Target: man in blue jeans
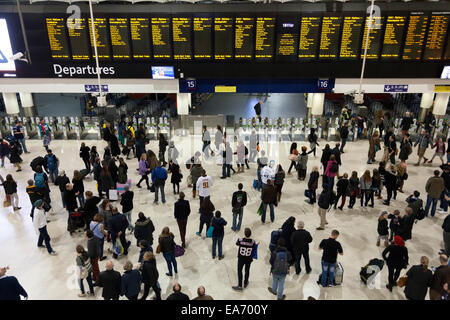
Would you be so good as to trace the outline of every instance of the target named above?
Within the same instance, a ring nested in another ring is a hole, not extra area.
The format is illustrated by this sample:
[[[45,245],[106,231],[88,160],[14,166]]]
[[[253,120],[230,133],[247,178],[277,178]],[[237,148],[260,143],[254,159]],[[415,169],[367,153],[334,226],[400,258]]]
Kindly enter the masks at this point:
[[[151,174],[152,181],[155,186],[155,197],[154,204],[158,204],[158,190],[162,191],[161,192],[161,197],[163,205],[166,201],[165,200],[164,186],[168,176],[167,171],[166,169],[162,167],[161,162],[158,162],[158,166],[152,171],[152,176]]]
[[[278,296],[278,300],[284,300],[287,296],[283,294],[285,278],[289,272],[290,264],[292,257],[291,253],[287,250],[285,246],[285,242],[284,238],[279,238],[277,242],[277,248],[272,252],[270,260],[271,268],[271,273],[273,277],[273,282],[272,287],[268,287],[269,292],[273,294]]]
[[[269,179],[268,181],[267,179],[267,185],[263,188],[262,195],[262,212],[261,219],[262,223],[265,223],[266,214],[267,206],[271,207],[270,208],[270,218],[272,223],[274,220],[274,204],[276,204],[277,198],[277,193],[275,188],[272,182],[273,181]]]
[[[234,231],[238,231],[240,230],[242,221],[243,213],[244,208],[247,203],[247,195],[245,191],[242,191],[243,187],[243,183],[239,183],[238,186],[238,191],[234,192],[232,198],[232,207],[233,219],[232,228],[230,228]]]
[[[333,286],[334,282],[335,274],[335,267],[337,259],[337,254],[343,255],[343,250],[341,244],[336,240],[339,235],[339,230],[333,230],[329,239],[322,240],[319,246],[319,249],[323,250],[322,261],[322,266],[321,285],[324,287],[329,287]]]
[[[216,255],[216,245],[218,249],[218,256],[219,260],[223,259],[224,257],[222,253],[222,244],[224,236],[224,226],[228,223],[221,216],[221,212],[216,210],[215,215],[216,216],[212,219],[211,226],[213,227],[212,238],[212,258],[215,259]]]
[[[26,147],[24,135],[24,131],[21,120],[20,122],[19,120],[13,128],[13,132],[14,136],[18,142],[22,145],[23,149],[24,152],[28,154],[29,153]]]
[[[427,218],[431,205],[431,217],[434,217],[438,200],[441,198],[441,195],[445,188],[444,178],[439,177],[440,173],[439,170],[435,170],[433,177],[429,178],[426,184],[425,189],[427,193],[427,200],[425,208],[425,215]]]

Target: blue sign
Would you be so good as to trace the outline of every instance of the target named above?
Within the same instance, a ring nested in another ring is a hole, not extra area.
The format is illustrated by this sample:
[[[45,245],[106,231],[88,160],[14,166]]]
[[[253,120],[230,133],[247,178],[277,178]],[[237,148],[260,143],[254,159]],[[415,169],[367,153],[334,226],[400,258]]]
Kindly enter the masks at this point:
[[[318,89],[327,90],[329,87],[329,80],[318,80],[317,84],[318,88]]]
[[[187,90],[196,90],[197,88],[197,84],[196,80],[186,80],[186,86]]]
[[[408,92],[408,85],[384,85],[384,92]]]
[[[85,92],[99,92],[99,85],[85,85]],[[108,92],[108,85],[102,85],[102,92]]]

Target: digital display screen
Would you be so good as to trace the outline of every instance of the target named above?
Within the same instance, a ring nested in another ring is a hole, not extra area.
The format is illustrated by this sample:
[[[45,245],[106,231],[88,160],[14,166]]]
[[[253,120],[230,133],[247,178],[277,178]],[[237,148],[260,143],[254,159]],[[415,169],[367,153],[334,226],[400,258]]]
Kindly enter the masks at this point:
[[[212,51],[212,37],[213,19],[210,17],[194,17],[194,23],[193,27],[194,31],[194,59],[212,59],[213,52]]]
[[[150,23],[149,18],[139,17],[131,17],[130,21],[131,41],[133,49],[133,58],[137,60],[146,59],[151,59],[151,50],[150,29],[149,25]]]
[[[299,41],[298,58],[301,59],[315,59],[317,56],[317,51],[319,47],[319,43],[320,27],[321,17],[302,17],[300,27],[300,36]]]
[[[404,46],[402,58],[404,60],[420,60],[422,55],[428,20],[428,16],[424,14],[410,14],[407,32],[406,37],[404,42]]]
[[[69,43],[66,32],[66,23],[64,18],[46,18],[46,23],[47,31],[51,53],[52,59],[62,59],[66,60],[70,59],[70,54]]]
[[[215,60],[229,60],[233,58],[234,37],[233,36],[233,17],[214,17],[214,34],[215,40],[214,44],[215,48],[215,52],[214,56]]]
[[[114,59],[130,59],[131,56],[130,51],[130,44],[129,35],[128,18],[110,18],[109,21],[111,38],[112,52]]]
[[[0,71],[16,71],[14,60],[12,58],[13,54],[6,19],[0,19]]]
[[[67,19],[67,23],[70,45],[71,45],[72,57],[73,60],[90,60],[89,41],[87,31],[87,24],[85,18],[80,18],[78,19]]]
[[[322,22],[322,28],[319,53],[319,58],[324,59],[336,59],[338,55],[339,51],[339,40],[341,25],[343,18],[338,16],[324,16]]]
[[[341,44],[339,57],[342,59],[357,59],[358,57],[360,44],[361,42],[364,19],[364,16],[351,16],[347,17],[344,17],[342,32]]]
[[[445,15],[432,15],[430,20],[430,24],[429,28],[425,47],[424,52],[424,60],[441,60],[444,50],[446,36],[449,20],[450,15]]]
[[[151,67],[152,71],[152,78],[155,79],[174,79],[175,77],[174,71],[174,67],[170,66],[153,66]]]
[[[400,58],[401,51],[401,47],[404,35],[406,28],[406,24],[407,16],[388,16],[386,22],[383,43],[382,51],[381,55],[382,59],[396,59]]]
[[[372,20],[372,25],[369,34],[369,39],[367,47],[367,51],[366,58],[369,59],[378,59],[380,55],[381,43],[381,36],[383,28],[384,17],[380,17],[374,16]],[[364,56],[364,52],[366,47],[367,31],[368,31],[369,17],[367,17],[365,22],[364,33],[362,41],[361,51],[360,56],[361,54],[361,60]]]
[[[94,18],[94,30],[96,37],[96,44],[98,56],[99,59],[111,59],[110,51],[109,40],[109,35],[107,22],[107,18]],[[95,59],[94,40],[92,32],[92,23],[89,17],[89,33],[91,42],[92,50],[92,55]]]
[[[172,59],[172,44],[170,32],[170,17],[151,17],[152,29],[153,56],[155,60],[168,60]]]
[[[276,18],[272,17],[257,17],[256,20],[255,50],[255,59],[260,60],[271,60],[273,57],[274,49],[274,45],[273,45],[275,37]]]
[[[236,17],[235,22],[235,59],[252,59],[254,55],[254,17]]]
[[[173,43],[174,59],[176,60],[192,60],[192,17],[172,17],[172,24]]]
[[[287,16],[285,17],[279,17],[277,25],[277,43],[276,50],[277,60],[282,61],[293,61],[297,60],[298,50],[299,28],[299,19],[294,16],[289,17]]]

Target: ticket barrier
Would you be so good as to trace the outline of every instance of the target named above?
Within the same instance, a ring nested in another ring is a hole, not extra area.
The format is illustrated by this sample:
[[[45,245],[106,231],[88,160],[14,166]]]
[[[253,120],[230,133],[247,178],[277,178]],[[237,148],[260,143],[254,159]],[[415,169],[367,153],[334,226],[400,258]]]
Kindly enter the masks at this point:
[[[268,142],[278,142],[278,136],[277,123],[271,118],[268,119],[268,123],[267,134]]]
[[[305,141],[305,136],[304,132],[305,124],[303,118],[295,118],[294,121],[293,129],[292,134],[292,140],[295,141]]]
[[[280,131],[280,137],[281,141],[291,141],[291,119],[289,119],[283,118],[282,120],[281,118]]]
[[[8,117],[3,117],[0,122],[0,129],[2,138],[6,138],[7,136],[11,134],[10,123],[10,121]]]
[[[170,131],[169,133],[170,127],[168,117],[161,117],[159,118],[158,129],[158,137],[159,135],[159,134],[163,134],[168,141],[170,138]]]
[[[59,140],[67,139],[66,138],[66,133],[65,135],[64,125],[63,121],[61,117],[49,117],[49,121],[48,125],[51,126],[52,133],[53,135],[52,139]]]
[[[83,117],[79,119],[80,139],[83,140],[98,140],[99,138],[99,124],[98,117]]]
[[[146,124],[147,130],[147,137],[152,140],[156,140],[157,139],[158,129],[158,124],[155,119],[154,117],[149,118],[148,116],[147,118],[147,126]]]
[[[67,138],[69,140],[79,140],[80,138],[79,122],[78,117],[64,117],[65,119],[65,123]]]
[[[329,120],[328,126],[328,130],[327,141],[339,141],[340,139],[339,128],[340,126],[338,117],[330,117]]]
[[[24,117],[22,118],[23,122],[24,130],[26,134],[27,135],[25,135],[27,139],[39,139],[40,137],[39,132],[38,134],[37,128],[35,122],[35,118],[33,117]]]

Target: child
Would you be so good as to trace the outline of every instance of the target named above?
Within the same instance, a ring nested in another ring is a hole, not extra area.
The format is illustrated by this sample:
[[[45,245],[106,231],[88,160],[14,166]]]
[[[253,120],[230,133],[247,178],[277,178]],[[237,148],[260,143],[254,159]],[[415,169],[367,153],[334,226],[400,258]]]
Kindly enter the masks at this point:
[[[309,202],[310,204],[314,204],[316,201],[316,191],[318,187],[319,174],[318,167],[314,165],[313,170],[310,175],[310,178],[308,184],[309,198]]]
[[[339,205],[339,210],[343,211],[342,210],[345,203],[347,192],[349,185],[348,175],[346,172],[339,180],[337,183],[337,196],[334,205],[334,209],[336,209],[337,204],[340,198],[341,197],[342,197],[342,201],[340,207]]]
[[[21,208],[18,203],[19,203],[19,200],[17,192],[17,184],[10,173],[6,176],[6,180],[5,181],[2,177],[2,184],[5,190],[6,198],[6,199],[10,201],[13,207],[14,211],[20,210]]]
[[[388,223],[387,219],[388,215],[388,212],[384,211],[383,211],[380,216],[378,220],[378,226],[377,230],[378,232],[378,236],[376,245],[380,247],[380,241],[383,240],[386,248],[389,244],[388,238],[389,234]]]
[[[371,185],[372,191],[373,192],[374,192],[378,199],[382,199],[381,192],[381,176],[378,170],[379,169],[373,169],[372,182],[372,187]]]
[[[358,177],[358,173],[355,171],[353,171],[351,176],[349,180],[350,201],[348,208],[352,209],[356,201],[356,197],[358,196],[359,192],[359,186],[360,180]]]
[[[392,219],[391,220],[389,225],[390,233],[389,241],[392,241],[394,236],[397,232],[400,224],[400,212],[399,210],[395,210],[393,213],[388,215],[388,219]]]
[[[169,163],[169,173],[171,173],[171,183],[173,184],[173,188],[174,194],[179,194],[179,183],[180,183],[182,178],[182,174],[180,173],[180,169],[179,165],[170,160]],[[177,191],[176,189],[177,187]]]
[[[302,150],[302,152],[298,157],[298,179],[302,181],[305,180],[306,175],[308,158],[308,154],[312,153],[315,150],[312,150],[308,152],[306,152],[307,148],[306,146],[303,146],[301,150]]]

